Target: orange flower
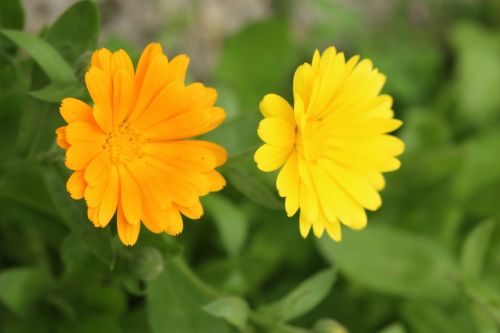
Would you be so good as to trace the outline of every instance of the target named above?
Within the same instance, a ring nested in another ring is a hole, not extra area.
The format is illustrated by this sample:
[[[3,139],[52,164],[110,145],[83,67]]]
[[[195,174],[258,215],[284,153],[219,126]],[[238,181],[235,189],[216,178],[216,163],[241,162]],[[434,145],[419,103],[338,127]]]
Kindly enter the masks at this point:
[[[88,207],[88,217],[96,227],[106,227],[116,212],[119,237],[125,245],[136,244],[142,221],[149,230],[155,233],[165,232],[173,236],[181,233],[183,228],[182,214],[192,219],[199,219],[204,212],[199,197],[223,188],[226,180],[214,169],[226,162],[227,154],[223,147],[210,142],[189,139],[211,131],[223,122],[226,114],[222,108],[213,106],[217,98],[216,91],[199,83],[184,84],[185,74],[189,61],[187,55],[180,55],[169,61],[159,44],[150,44],[144,51],[134,73],[134,67],[127,53],[122,50],[112,53],[104,48],[93,53],[91,67],[84,78],[93,103],[93,107],[75,98],[64,98],[60,107],[61,115],[69,125],[56,129],[58,146],[66,150],[65,166],[74,171],[67,183],[67,189],[74,199],[84,198]]]

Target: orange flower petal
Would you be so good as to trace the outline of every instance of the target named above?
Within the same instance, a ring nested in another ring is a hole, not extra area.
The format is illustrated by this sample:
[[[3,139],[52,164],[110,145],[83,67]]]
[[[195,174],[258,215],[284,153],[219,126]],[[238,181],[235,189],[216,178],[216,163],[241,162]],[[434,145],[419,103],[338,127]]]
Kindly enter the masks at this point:
[[[128,222],[132,224],[139,224],[141,217],[141,199],[140,190],[138,187],[136,182],[128,170],[125,167],[121,166],[119,168],[120,184],[121,196],[121,200],[123,212]]]
[[[97,50],[92,54],[91,64],[92,66],[100,69],[108,75],[110,76],[111,74],[111,60],[112,54],[108,49],[104,48]]]
[[[167,227],[165,230],[166,233],[170,235],[177,235],[181,233],[183,229],[183,223],[182,218],[178,210],[176,209],[170,209],[167,211],[168,217]]]
[[[119,205],[117,213],[117,228],[119,237],[123,244],[130,246],[134,245],[137,241],[139,235],[140,229],[140,223],[130,223],[126,218],[121,206]]]
[[[108,181],[109,179],[112,167],[108,152],[103,150],[92,160],[86,168],[84,174],[85,179],[87,183],[91,186],[98,186]]]
[[[66,153],[65,166],[72,170],[81,170],[85,169],[90,162],[104,149],[101,147],[92,147],[86,148],[70,146]]]
[[[110,178],[105,190],[99,209],[99,222],[101,227],[105,227],[109,222],[113,216],[117,208],[118,200],[119,185],[118,172],[116,167],[111,167],[111,173]]]
[[[73,199],[82,199],[84,196],[85,189],[87,185],[86,181],[84,179],[84,172],[82,171],[76,171],[72,173],[72,174],[69,178],[66,184],[66,188],[67,190],[70,194]]]
[[[60,111],[61,115],[66,122],[70,123],[78,121],[93,122],[92,112],[92,108],[84,102],[74,98],[66,98],[62,100],[60,107]]]
[[[73,146],[84,148],[103,147],[105,143],[106,138],[104,133],[95,123],[91,123],[87,122],[77,121],[69,124],[66,128],[65,132],[67,141]]]
[[[66,126],[63,126],[58,128],[55,130],[57,136],[56,141],[57,145],[61,148],[65,149],[65,150],[69,148],[70,146],[66,138]]]

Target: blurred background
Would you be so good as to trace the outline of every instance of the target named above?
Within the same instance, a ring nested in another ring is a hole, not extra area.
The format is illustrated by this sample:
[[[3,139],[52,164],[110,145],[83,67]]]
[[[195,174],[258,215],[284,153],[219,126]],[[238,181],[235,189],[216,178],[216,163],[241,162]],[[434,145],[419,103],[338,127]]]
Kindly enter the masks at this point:
[[[500,0],[252,0],[157,0],[153,1],[107,0],[77,2],[70,0],[0,0],[0,28],[23,30],[29,35],[3,34],[0,38],[0,333],[30,332],[185,333],[210,332],[343,333],[496,333],[500,326],[500,231],[497,226],[500,204]],[[61,152],[54,150],[54,129],[61,124],[57,103],[62,97],[83,94],[82,79],[92,51],[97,47],[124,48],[135,60],[148,42],[159,41],[169,57],[186,52],[191,58],[188,78],[217,88],[228,121],[204,138],[224,144],[231,158],[221,171],[230,183],[226,189],[203,199],[206,215],[198,222],[187,221],[180,237],[156,236],[143,228],[137,246],[125,249],[117,240],[114,222],[107,230],[93,229],[82,205],[71,200],[65,190],[66,173]],[[344,241],[300,237],[297,218],[288,219],[274,185],[275,175],[258,172],[251,156],[259,143],[255,130],[261,117],[257,104],[266,93],[277,92],[291,101],[294,68],[331,44],[347,54],[370,58],[388,78],[384,92],[394,96],[396,117],[405,123],[396,134],[407,143],[401,170],[387,176],[381,210],[369,214],[369,226],[359,233],[344,229]],[[60,64],[42,57],[49,46],[71,67],[79,82],[74,87],[49,73]]]

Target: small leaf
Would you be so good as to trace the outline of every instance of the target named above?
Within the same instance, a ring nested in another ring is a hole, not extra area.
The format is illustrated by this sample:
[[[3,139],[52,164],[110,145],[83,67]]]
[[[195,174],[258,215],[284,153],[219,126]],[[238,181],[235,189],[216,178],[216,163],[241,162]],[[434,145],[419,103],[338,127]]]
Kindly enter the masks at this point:
[[[35,302],[43,291],[45,291],[49,284],[49,278],[47,274],[36,268],[11,268],[0,273],[0,299],[11,311],[20,316],[24,316],[32,309]]]
[[[487,125],[498,118],[498,110],[500,106],[500,96],[496,89],[500,84],[500,32],[493,30],[487,29],[478,22],[474,23],[467,21],[460,21],[451,30],[451,43],[456,59],[454,81],[456,92],[457,105],[454,117],[461,117],[468,123],[479,125]]]
[[[58,103],[63,99],[67,97],[71,97],[80,98],[83,94],[82,87],[78,84],[68,84],[56,83],[52,83],[41,89],[30,92],[30,95],[42,101],[49,102],[54,102]]]
[[[312,330],[312,333],[348,333],[348,331],[340,324],[336,321],[331,319],[320,319],[315,325]]]
[[[0,32],[2,33],[13,42],[19,46],[26,49],[36,62],[50,79],[54,82],[67,83],[76,82],[76,77],[71,67],[57,51],[49,43],[42,39],[22,31],[3,29]]]
[[[261,307],[258,311],[259,315],[271,318],[275,321],[282,322],[294,319],[308,312],[318,305],[328,294],[336,278],[336,272],[331,269],[326,269],[314,275],[303,282],[282,299],[274,303]]]
[[[482,189],[500,180],[500,160],[496,155],[490,153],[500,145],[500,132],[498,127],[494,127],[492,130],[482,133],[465,142],[462,148],[463,160],[456,168],[457,172],[451,185],[454,196],[458,198],[465,206],[471,203],[475,204],[482,201]]]
[[[410,332],[415,333],[465,333],[478,332],[476,329],[468,308],[463,304],[456,302],[453,307],[441,307],[429,302],[423,302],[413,303],[414,302],[401,305],[401,314]]]
[[[398,324],[393,324],[389,326],[378,332],[379,333],[405,333],[406,331],[402,325]]]
[[[73,321],[64,321],[59,324],[57,332],[64,333],[86,333],[90,332],[95,333],[123,333],[123,330],[116,319],[112,317],[101,314],[93,314],[83,313],[78,319],[77,324]]]
[[[160,251],[153,247],[148,246],[140,249],[135,253],[132,264],[132,268],[136,276],[141,279],[145,281],[152,281],[160,275],[164,268],[164,258]]]
[[[473,230],[467,237],[463,246],[461,260],[462,275],[465,280],[472,281],[479,279],[481,274],[485,256],[491,240],[492,235],[495,225],[494,221],[489,220],[482,223],[475,228]]]
[[[456,291],[452,278],[454,271],[453,263],[446,252],[437,244],[426,238],[391,228],[377,226],[372,223],[366,229],[360,232],[345,230],[342,242],[336,243],[325,237],[317,242],[320,251],[325,259],[340,269],[340,271],[353,281],[373,290],[390,294],[412,298],[426,298],[445,301],[450,299]]]
[[[62,243],[60,250],[60,256],[65,268],[69,272],[73,272],[79,268],[84,267],[86,259],[90,257],[89,251],[85,244],[81,241],[79,236],[73,233],[71,233],[65,237]]]
[[[230,332],[230,327],[224,320],[214,317],[203,311],[202,306],[217,298],[218,294],[213,290],[202,282],[190,269],[182,259],[177,258],[166,261],[165,268],[158,278],[148,283],[147,294],[147,306],[150,325],[153,333],[162,333],[166,332],[185,333],[203,332],[224,333]]]
[[[245,300],[237,297],[227,296],[215,300],[208,304],[203,307],[203,310],[216,317],[222,318],[233,325],[237,327],[240,331],[244,331],[247,324],[249,308]]]
[[[46,40],[58,50],[65,59],[73,64],[81,54],[88,50],[93,50],[96,46],[97,40],[99,33],[99,12],[96,4],[91,1],[80,1],[73,5],[62,14],[50,28],[45,36]]]
[[[227,177],[232,185],[249,199],[267,208],[274,209],[282,209],[285,205],[278,198],[274,191],[271,188],[264,180],[264,175],[258,174],[258,169],[253,170],[247,167],[240,168],[239,166],[229,166],[226,168],[224,173]]]
[[[294,55],[289,28],[284,20],[272,19],[247,25],[240,31],[226,41],[214,74],[217,79],[234,88],[242,100],[242,104],[253,108],[265,94],[281,87],[289,72],[294,60]],[[279,59],[279,61],[269,61],[269,59]]]
[[[50,195],[59,214],[69,227],[86,245],[91,252],[105,263],[112,269],[114,265],[115,257],[115,252],[112,246],[109,230],[104,230],[93,227],[91,223],[86,217],[84,205],[80,202],[71,199],[65,188],[65,180],[62,173],[58,169],[57,165],[49,165],[43,167],[41,172]]]
[[[202,199],[208,214],[212,216],[216,224],[223,244],[228,253],[232,256],[238,255],[246,239],[249,222],[247,217],[244,212],[233,203],[221,195],[213,194]]]
[[[20,0],[0,0],[0,28],[18,29],[22,29],[24,24],[24,14],[22,6]]]

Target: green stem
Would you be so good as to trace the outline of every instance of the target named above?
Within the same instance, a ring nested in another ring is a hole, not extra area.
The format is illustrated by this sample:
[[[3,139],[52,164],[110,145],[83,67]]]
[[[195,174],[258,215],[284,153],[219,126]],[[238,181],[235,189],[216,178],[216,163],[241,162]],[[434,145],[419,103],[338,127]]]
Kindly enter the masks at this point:
[[[251,146],[242,150],[242,151],[236,153],[228,157],[228,159],[227,164],[228,164],[240,158],[246,157],[246,155],[247,155],[254,152],[261,144],[257,144],[252,146]]]

